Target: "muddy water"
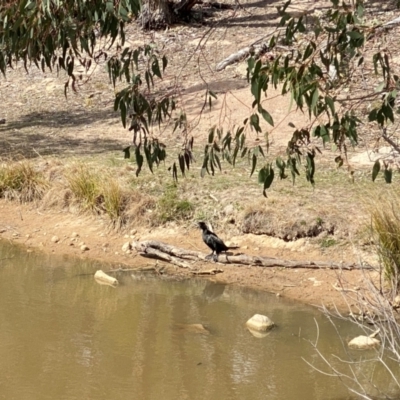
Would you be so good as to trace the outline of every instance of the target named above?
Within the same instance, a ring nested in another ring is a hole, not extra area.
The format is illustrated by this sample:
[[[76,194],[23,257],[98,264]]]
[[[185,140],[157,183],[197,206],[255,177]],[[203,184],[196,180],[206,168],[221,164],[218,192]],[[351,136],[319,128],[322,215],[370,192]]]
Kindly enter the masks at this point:
[[[93,271],[104,266],[91,262],[31,253],[0,242],[0,399],[32,400],[61,399],[162,399],[166,400],[187,399],[193,400],[258,399],[278,400],[350,399],[349,393],[338,379],[322,375],[306,364],[302,357],[320,368],[326,369],[308,341],[315,341],[317,334],[316,322],[319,327],[319,348],[324,355],[336,354],[344,357],[343,347],[331,323],[313,308],[287,302],[268,294],[218,285],[202,280],[179,282],[147,275],[125,274],[119,277],[121,284],[118,288],[97,285],[93,278]],[[266,314],[279,326],[266,337],[258,339],[245,329],[244,322],[255,313]],[[350,338],[361,333],[350,325],[338,321],[337,326],[344,338]],[[366,369],[367,376],[371,372],[387,386],[385,379],[370,364]],[[195,332],[187,324],[203,324],[209,332]],[[368,356],[361,352],[358,358]]]

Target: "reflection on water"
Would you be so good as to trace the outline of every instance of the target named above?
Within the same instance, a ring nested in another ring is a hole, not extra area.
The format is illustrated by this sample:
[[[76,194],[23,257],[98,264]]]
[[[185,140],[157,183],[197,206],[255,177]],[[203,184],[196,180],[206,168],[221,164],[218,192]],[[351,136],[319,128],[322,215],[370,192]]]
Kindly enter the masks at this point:
[[[287,302],[270,295],[199,280],[180,282],[156,279],[150,275],[139,280],[127,274],[117,277],[123,282],[116,288],[96,284],[92,274],[101,267],[96,263],[24,252],[0,242],[0,399],[53,399],[172,399],[208,400],[243,399],[283,400],[349,399],[348,392],[338,380],[320,374],[306,364],[302,357],[319,367],[324,367],[319,358],[313,353],[309,342],[316,339],[316,319],[320,330],[319,349],[326,355],[343,353],[342,345],[329,321],[312,308]],[[267,314],[278,326],[265,338],[257,339],[246,330],[245,323],[255,313]],[[339,322],[338,326],[346,339],[361,333],[353,327]],[[203,324],[210,334],[205,334],[183,329],[186,324]]]

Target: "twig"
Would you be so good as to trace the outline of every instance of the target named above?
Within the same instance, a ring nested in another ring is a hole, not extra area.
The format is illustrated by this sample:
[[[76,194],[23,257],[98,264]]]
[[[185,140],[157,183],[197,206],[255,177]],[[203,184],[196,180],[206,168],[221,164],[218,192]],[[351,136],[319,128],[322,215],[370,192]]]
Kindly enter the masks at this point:
[[[335,285],[331,285],[334,289],[340,292],[350,292],[357,293],[360,291],[352,289],[348,288],[338,287],[336,282]]]
[[[383,128],[382,137],[385,141],[389,143],[397,152],[399,155],[400,153],[400,146],[397,145],[391,138],[387,136],[386,132],[386,128]]]

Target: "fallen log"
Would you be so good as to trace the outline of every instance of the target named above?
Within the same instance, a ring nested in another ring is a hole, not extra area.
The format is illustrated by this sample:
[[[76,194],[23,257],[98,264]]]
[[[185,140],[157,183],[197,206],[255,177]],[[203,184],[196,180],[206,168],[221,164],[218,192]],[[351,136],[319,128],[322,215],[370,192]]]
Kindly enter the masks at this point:
[[[287,260],[270,257],[260,256],[255,256],[247,255],[242,253],[238,254],[233,254],[229,253],[220,254],[218,258],[218,262],[224,264],[228,264],[247,265],[265,267],[299,268],[316,269],[361,270],[359,269],[370,270],[375,269],[371,266],[366,264],[346,263],[338,263],[319,261],[307,261]],[[205,253],[180,248],[158,241],[150,240],[148,241],[133,241],[131,245],[142,257],[155,258],[166,261],[183,268],[193,269],[194,268],[183,260],[200,261],[212,262]]]
[[[161,242],[153,241],[147,241],[139,242],[135,241],[131,243],[132,248],[137,250],[136,251],[144,257],[157,259],[171,263],[178,266],[178,267],[192,269],[192,268],[189,264],[179,259],[185,258],[183,249],[179,249]]]
[[[263,42],[256,44],[258,42],[254,42],[254,43],[246,47],[239,50],[235,53],[232,54],[216,65],[215,70],[218,72],[223,70],[229,65],[245,59],[250,55],[257,59],[264,55],[267,59],[272,60],[276,58],[276,51],[279,51],[285,54],[290,54],[294,55],[297,50],[293,48],[286,46],[279,45],[275,45],[273,49],[270,49],[268,42]]]

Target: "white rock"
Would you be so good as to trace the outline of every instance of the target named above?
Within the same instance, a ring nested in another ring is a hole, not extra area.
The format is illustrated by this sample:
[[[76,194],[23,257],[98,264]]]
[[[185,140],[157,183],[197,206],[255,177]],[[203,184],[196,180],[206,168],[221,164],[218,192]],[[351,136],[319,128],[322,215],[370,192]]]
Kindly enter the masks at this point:
[[[126,242],[122,247],[122,251],[125,252],[129,251],[129,249],[130,251],[132,247],[130,243],[131,242]]]
[[[362,349],[366,349],[374,347],[379,345],[380,341],[379,340],[372,337],[365,336],[361,335],[351,340],[348,344],[349,348]]]
[[[224,215],[228,216],[233,214],[234,212],[234,206],[232,204],[228,204],[230,205],[225,206],[223,210]]]
[[[83,244],[80,246],[81,251],[88,251],[89,249],[89,247],[87,245]]]
[[[311,277],[306,279],[311,280],[309,281],[313,282],[313,286],[321,286],[322,282],[323,281],[318,281],[315,277]]]
[[[97,270],[94,276],[94,277],[97,283],[104,285],[108,285],[115,286],[119,283],[117,279],[108,275],[101,270]]]
[[[59,238],[59,237],[55,235],[55,236],[52,237],[51,240],[53,243],[58,243],[60,239]]]
[[[73,232],[71,236],[73,238],[79,237],[79,234],[75,232]]]
[[[251,330],[260,331],[266,331],[270,329],[275,325],[273,321],[271,320],[266,316],[258,314],[256,314],[246,322],[246,326]]]

